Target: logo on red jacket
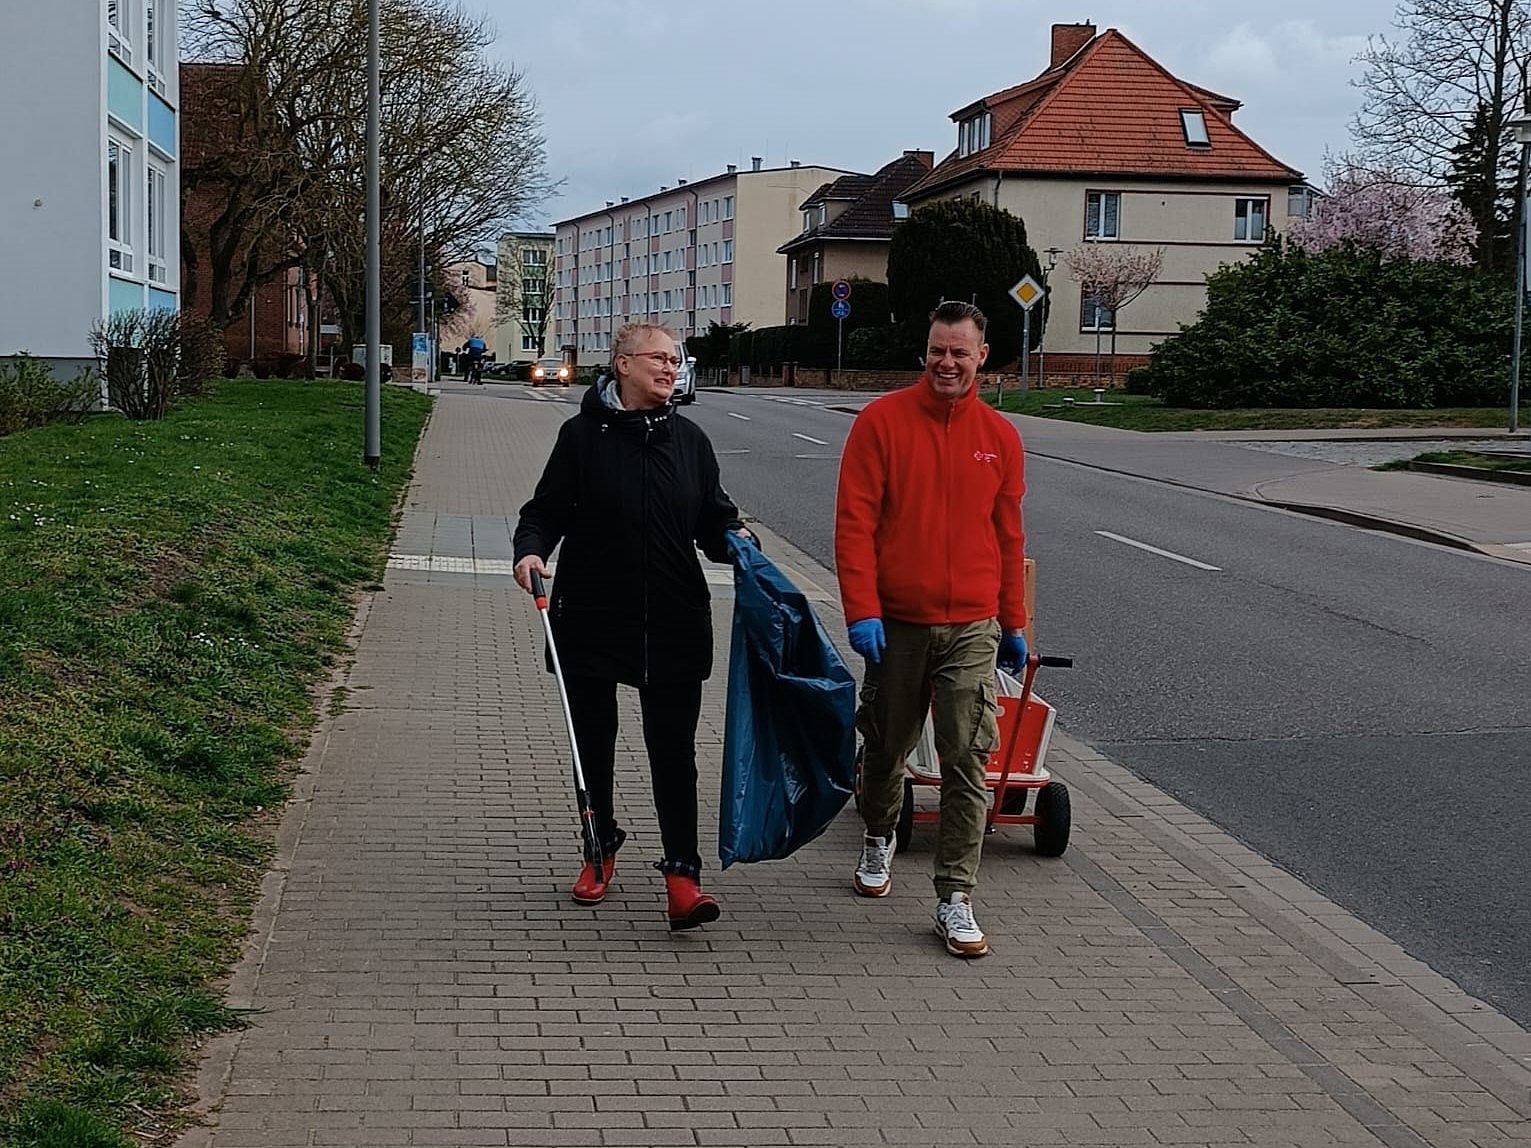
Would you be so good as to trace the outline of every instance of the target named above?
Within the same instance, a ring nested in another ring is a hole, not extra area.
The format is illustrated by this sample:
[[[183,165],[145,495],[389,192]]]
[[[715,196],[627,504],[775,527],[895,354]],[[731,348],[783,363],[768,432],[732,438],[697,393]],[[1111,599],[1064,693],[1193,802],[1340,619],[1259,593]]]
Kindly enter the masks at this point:
[[[975,450],[973,456],[975,460],[984,463],[990,463],[998,459],[998,454],[994,452],[990,452],[979,450]]]

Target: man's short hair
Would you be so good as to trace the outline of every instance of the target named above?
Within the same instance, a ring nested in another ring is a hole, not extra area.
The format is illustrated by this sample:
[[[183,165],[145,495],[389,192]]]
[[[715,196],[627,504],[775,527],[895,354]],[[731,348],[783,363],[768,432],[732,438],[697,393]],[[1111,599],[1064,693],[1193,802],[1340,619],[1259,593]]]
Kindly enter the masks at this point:
[[[618,331],[613,344],[613,356],[632,353],[631,348],[646,336],[652,333],[663,334],[673,341],[678,337],[672,329],[662,324],[643,321],[635,321],[623,325]]]
[[[972,320],[981,337],[985,332],[987,323],[986,315],[975,305],[957,300],[944,300],[930,314],[931,323],[957,324],[965,320]]]

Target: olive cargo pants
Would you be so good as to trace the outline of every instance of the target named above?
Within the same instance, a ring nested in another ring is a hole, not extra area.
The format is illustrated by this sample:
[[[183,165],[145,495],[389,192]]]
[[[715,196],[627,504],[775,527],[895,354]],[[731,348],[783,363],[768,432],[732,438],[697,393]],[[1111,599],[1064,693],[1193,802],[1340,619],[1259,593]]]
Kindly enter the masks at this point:
[[[902,806],[905,759],[919,738],[927,712],[931,712],[941,773],[939,832],[933,880],[938,898],[975,888],[985,831],[988,797],[984,784],[985,763],[998,744],[995,668],[1000,630],[996,619],[961,624],[925,625],[885,620],[886,646],[878,663],[867,662],[856,723],[864,739],[861,809],[869,835],[891,836]]]

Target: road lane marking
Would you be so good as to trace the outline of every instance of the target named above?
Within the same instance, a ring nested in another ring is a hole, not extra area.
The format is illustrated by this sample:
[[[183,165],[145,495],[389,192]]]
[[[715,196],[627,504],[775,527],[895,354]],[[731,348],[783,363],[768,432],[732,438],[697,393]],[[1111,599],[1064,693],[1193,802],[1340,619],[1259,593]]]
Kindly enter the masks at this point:
[[[1100,536],[1206,571],[1220,572],[1221,568],[1138,541],[1108,531],[1098,530],[1094,532]]]
[[[750,453],[750,448],[733,448],[727,449],[714,450],[716,455],[740,455]]]
[[[838,455],[815,454],[797,454],[792,457],[801,460],[834,460],[838,458]]]
[[[822,402],[798,398],[776,397],[773,401],[792,405],[809,406],[824,406]]]
[[[826,446],[830,444],[827,441],[818,439],[799,432],[792,432],[792,436],[817,445]]]
[[[731,417],[744,421],[751,421],[751,416],[746,415],[734,412],[726,412],[730,418]]]

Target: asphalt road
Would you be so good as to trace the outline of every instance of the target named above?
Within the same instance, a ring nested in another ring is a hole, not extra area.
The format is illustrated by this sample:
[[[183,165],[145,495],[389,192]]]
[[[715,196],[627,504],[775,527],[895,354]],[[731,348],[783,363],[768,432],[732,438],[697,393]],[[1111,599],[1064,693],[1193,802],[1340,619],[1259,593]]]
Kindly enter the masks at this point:
[[[1031,458],[1025,507],[1028,551],[1039,562],[1038,640],[1047,650],[1076,655],[1078,669],[1048,674],[1044,688],[1067,730],[1172,794],[1394,938],[1417,956],[1523,1023],[1531,1023],[1531,847],[1531,646],[1526,637],[1531,572],[1522,567],[1059,461]],[[708,430],[720,455],[725,483],[744,510],[832,568],[833,498],[840,450],[851,421],[832,398],[705,392],[684,412]]]

